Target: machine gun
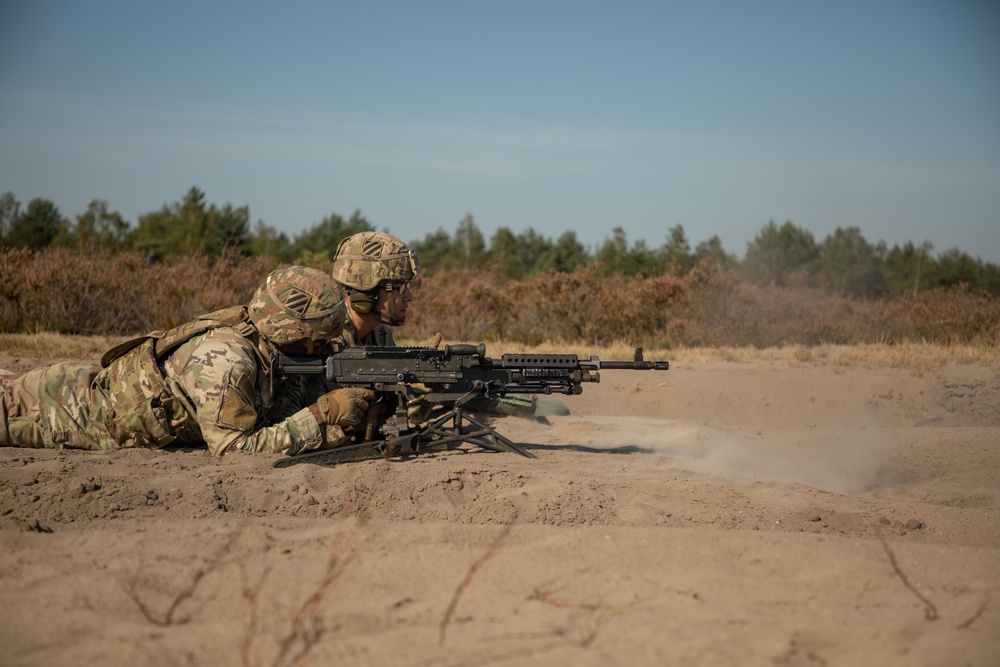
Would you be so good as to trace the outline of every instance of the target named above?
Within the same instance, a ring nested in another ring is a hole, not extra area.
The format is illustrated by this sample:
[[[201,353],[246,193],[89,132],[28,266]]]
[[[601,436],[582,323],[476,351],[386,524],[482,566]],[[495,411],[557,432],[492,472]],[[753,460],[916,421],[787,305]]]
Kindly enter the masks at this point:
[[[273,376],[322,375],[330,384],[342,387],[365,387],[377,392],[363,425],[350,433],[352,441],[333,449],[300,454],[277,460],[273,466],[284,467],[303,462],[330,464],[386,457],[403,456],[454,448],[463,442],[494,451],[513,452],[529,458],[537,457],[497,432],[466,409],[470,401],[477,398],[499,398],[513,394],[581,394],[585,382],[599,382],[601,369],[644,370],[668,370],[668,361],[644,361],[641,348],[636,348],[633,361],[603,361],[595,356],[583,361],[573,354],[504,354],[497,360],[486,356],[485,344],[458,344],[441,347],[349,347],[324,358],[277,354],[273,363]],[[419,423],[413,423],[411,409],[418,406],[430,407]]]

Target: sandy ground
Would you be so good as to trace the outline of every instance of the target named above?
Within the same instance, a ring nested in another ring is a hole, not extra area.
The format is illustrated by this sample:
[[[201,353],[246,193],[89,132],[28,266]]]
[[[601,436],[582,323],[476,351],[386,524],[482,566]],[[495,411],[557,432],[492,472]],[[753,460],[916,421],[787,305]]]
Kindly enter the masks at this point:
[[[604,372],[602,382],[567,400],[573,414],[542,424],[510,417],[494,425],[537,455],[537,460],[473,449],[405,460],[271,469],[271,455],[233,455],[216,460],[203,451],[0,451],[0,665],[662,665],[999,665],[1000,645],[1000,368],[949,365],[919,376],[903,370],[785,364],[677,363],[668,373]],[[7,356],[0,367],[26,368],[41,361]]]

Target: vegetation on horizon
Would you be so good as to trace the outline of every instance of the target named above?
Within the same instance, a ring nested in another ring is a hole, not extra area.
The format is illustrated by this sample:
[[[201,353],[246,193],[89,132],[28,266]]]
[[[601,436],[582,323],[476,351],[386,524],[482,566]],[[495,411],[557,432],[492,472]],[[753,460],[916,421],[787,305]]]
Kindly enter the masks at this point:
[[[670,228],[659,248],[642,241],[631,243],[620,225],[594,250],[582,245],[573,231],[553,240],[530,228],[520,234],[501,226],[488,241],[469,213],[451,234],[443,228],[420,239],[404,239],[416,250],[424,275],[433,276],[450,271],[489,268],[495,275],[517,280],[552,272],[570,274],[584,267],[593,267],[596,276],[687,277],[696,267],[711,264],[718,273],[734,273],[750,284],[765,287],[816,290],[831,296],[870,299],[920,293],[958,285],[1000,296],[1000,267],[953,248],[935,255],[930,243],[895,245],[868,242],[857,227],[845,226],[818,242],[810,232],[789,221],[779,225],[770,220],[748,246],[742,261],[725,251],[717,235],[692,247],[681,224]],[[207,204],[204,192],[193,186],[181,201],[140,216],[134,228],[104,201],[94,200],[73,222],[63,217],[52,202],[41,198],[30,201],[24,209],[11,191],[0,196],[0,248],[68,248],[82,254],[125,251],[138,254],[150,263],[200,256],[209,260],[263,258],[287,264],[328,265],[344,236],[375,228],[358,210],[347,219],[333,213],[292,239],[260,220],[251,231],[249,207]]]
[[[683,274],[629,275],[595,262],[568,271],[548,270],[513,279],[494,267],[444,270],[420,277],[413,285],[416,301],[403,333],[411,340],[423,340],[440,331],[449,340],[531,345],[551,344],[605,347],[620,344],[655,349],[879,344],[900,345],[911,343],[1000,347],[1000,296],[961,285],[865,299],[840,296],[809,285],[759,285],[746,279],[735,269],[720,269],[716,263],[705,259]],[[178,325],[198,314],[248,301],[266,274],[283,263],[273,258],[232,256],[214,259],[201,255],[148,263],[141,253],[98,250],[84,254],[61,246],[36,251],[16,248],[0,250],[0,334],[45,332],[107,336],[134,335]]]

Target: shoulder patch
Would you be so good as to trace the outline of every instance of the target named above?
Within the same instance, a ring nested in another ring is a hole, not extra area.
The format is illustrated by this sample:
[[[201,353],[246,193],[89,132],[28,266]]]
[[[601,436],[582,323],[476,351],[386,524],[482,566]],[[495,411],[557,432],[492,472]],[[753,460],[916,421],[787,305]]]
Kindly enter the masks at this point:
[[[227,373],[222,392],[219,411],[216,422],[220,426],[244,432],[252,430],[257,421],[257,414],[254,400],[255,392],[255,381],[250,368],[241,364],[234,367]]]

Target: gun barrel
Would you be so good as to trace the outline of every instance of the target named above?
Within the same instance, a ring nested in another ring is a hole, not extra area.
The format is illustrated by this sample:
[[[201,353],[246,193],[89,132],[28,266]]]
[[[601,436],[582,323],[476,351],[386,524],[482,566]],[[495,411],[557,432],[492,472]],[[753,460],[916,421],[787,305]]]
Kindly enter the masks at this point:
[[[669,361],[652,361],[638,360],[636,361],[600,361],[600,368],[605,369],[636,370],[669,370]]]
[[[645,361],[643,355],[643,347],[636,347],[634,353],[633,361],[629,362],[618,362],[614,361],[600,362],[595,356],[592,359],[599,362],[599,367],[607,369],[636,370],[669,370],[669,362],[665,361]]]

